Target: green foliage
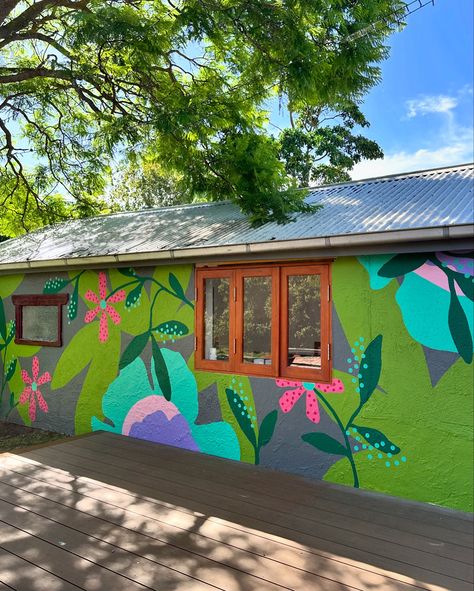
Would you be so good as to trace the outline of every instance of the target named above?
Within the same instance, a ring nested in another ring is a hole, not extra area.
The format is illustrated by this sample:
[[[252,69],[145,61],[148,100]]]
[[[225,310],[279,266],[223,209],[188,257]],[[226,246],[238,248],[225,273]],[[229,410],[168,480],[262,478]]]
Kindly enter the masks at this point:
[[[148,331],[133,338],[127,346],[121,356],[119,366],[119,370],[121,370],[131,363],[139,356],[140,356],[147,344],[150,337],[150,333]]]
[[[383,157],[383,152],[377,143],[359,134],[354,134],[354,125],[368,127],[368,123],[358,107],[354,102],[340,104],[303,107],[292,128],[283,130],[279,137],[279,154],[285,164],[286,172],[296,180],[299,186],[307,186],[311,183],[317,184],[343,182],[351,179],[349,173],[353,166],[363,159],[375,159]]]
[[[287,221],[294,212],[308,210],[279,159],[278,143],[266,135],[267,102],[279,94],[297,113],[303,104],[315,109],[358,99],[380,79],[379,62],[389,54],[384,42],[403,16],[404,3],[397,0],[364,0],[336,5],[328,0],[292,2],[259,2],[216,0],[184,0],[178,3],[142,0],[56,0],[33,3],[3,2],[0,17],[0,177],[2,204],[0,234],[13,235],[66,217],[85,216],[107,208],[100,200],[111,172],[111,162],[120,150],[133,163],[136,152],[168,179],[176,179],[176,193],[186,199],[204,195],[208,200],[232,199],[256,224],[266,220]],[[368,149],[353,140],[339,151],[361,153]]]
[[[346,448],[338,441],[332,437],[324,433],[316,432],[312,433],[309,433],[302,435],[302,440],[316,448],[326,453],[347,456],[348,452]]]

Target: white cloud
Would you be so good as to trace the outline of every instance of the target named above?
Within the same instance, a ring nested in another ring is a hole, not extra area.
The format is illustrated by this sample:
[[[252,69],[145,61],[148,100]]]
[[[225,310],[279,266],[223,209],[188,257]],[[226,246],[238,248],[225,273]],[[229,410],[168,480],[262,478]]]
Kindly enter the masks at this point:
[[[416,99],[409,100],[406,102],[407,110],[406,116],[409,118],[413,118],[419,115],[424,115],[432,113],[440,113],[449,114],[458,104],[458,99],[455,97],[443,95],[436,96],[427,96]]]
[[[391,154],[387,154],[384,159],[369,161],[364,161],[354,166],[351,176],[354,180],[382,176],[439,167],[450,166],[472,161],[473,159],[473,148],[472,139],[463,141],[455,142],[432,149],[420,149],[413,152],[402,151]]]

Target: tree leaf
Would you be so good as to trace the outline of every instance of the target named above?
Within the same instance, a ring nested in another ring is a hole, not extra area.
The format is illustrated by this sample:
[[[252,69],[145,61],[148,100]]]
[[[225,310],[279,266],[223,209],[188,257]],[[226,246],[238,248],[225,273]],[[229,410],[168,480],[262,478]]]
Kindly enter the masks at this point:
[[[465,362],[469,364],[472,362],[473,352],[473,342],[468,320],[456,294],[454,282],[452,276],[448,276],[448,281],[451,295],[450,300],[450,304],[448,314],[448,323],[453,340],[457,350]]]
[[[258,447],[261,448],[269,443],[273,435],[277,420],[278,416],[278,410],[274,410],[267,414],[260,425],[259,432]]]
[[[359,382],[361,404],[365,404],[368,400],[377,386],[380,377],[382,360],[382,335],[377,335],[367,347],[364,354],[365,356],[361,359],[359,371],[360,375]]]
[[[379,430],[363,426],[353,424],[350,426],[356,428],[358,433],[370,444],[374,446],[376,444],[380,447],[376,448],[383,453],[390,453],[394,455],[398,454],[400,452],[400,448],[393,443],[390,439]]]
[[[169,283],[172,289],[179,298],[187,301],[184,291],[178,279],[177,278],[174,274],[170,272],[168,278]]]
[[[119,366],[119,370],[121,370],[134,361],[143,351],[150,337],[150,333],[147,331],[133,338],[127,346],[121,356]]]
[[[302,440],[316,448],[326,453],[330,454],[347,456],[348,454],[347,449],[338,441],[332,437],[324,433],[318,432],[313,432],[302,435]]]
[[[157,380],[161,390],[166,400],[170,400],[172,394],[170,378],[166,364],[161,351],[153,335],[152,336],[152,352],[154,363],[154,369]]]
[[[7,334],[6,327],[6,321],[5,317],[4,306],[2,298],[0,296],[0,335],[5,342]]]
[[[411,272],[423,265],[429,257],[429,254],[425,253],[421,253],[417,254],[397,254],[383,265],[378,272],[379,277],[393,278],[404,275],[407,273]]]
[[[257,448],[257,441],[255,432],[245,404],[239,394],[230,388],[226,388],[226,395],[230,408],[242,431],[255,449]]]

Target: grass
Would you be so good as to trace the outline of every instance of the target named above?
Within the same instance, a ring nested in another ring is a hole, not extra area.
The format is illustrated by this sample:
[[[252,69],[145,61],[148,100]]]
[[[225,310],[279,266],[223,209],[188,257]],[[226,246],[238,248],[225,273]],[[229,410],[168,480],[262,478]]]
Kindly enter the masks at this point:
[[[0,453],[7,452],[16,449],[26,448],[34,445],[45,444],[56,440],[68,438],[66,435],[48,431],[0,421]]]

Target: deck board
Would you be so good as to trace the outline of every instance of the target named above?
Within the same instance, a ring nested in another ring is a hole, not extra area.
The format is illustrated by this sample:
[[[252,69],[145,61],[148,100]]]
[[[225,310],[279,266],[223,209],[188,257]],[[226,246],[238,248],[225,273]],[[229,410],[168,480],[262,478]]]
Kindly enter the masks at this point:
[[[49,580],[70,585],[64,589],[151,589],[189,591],[221,589],[232,591],[278,591],[283,589],[332,591],[378,589],[413,591],[417,589],[471,591],[473,586],[472,549],[472,515],[312,481],[251,466],[106,433],[32,450],[22,455],[0,454],[0,582],[11,588],[32,591],[45,588],[37,575],[30,578],[31,587],[25,587],[24,574],[16,579],[4,565],[26,561],[34,574],[39,568]]]

